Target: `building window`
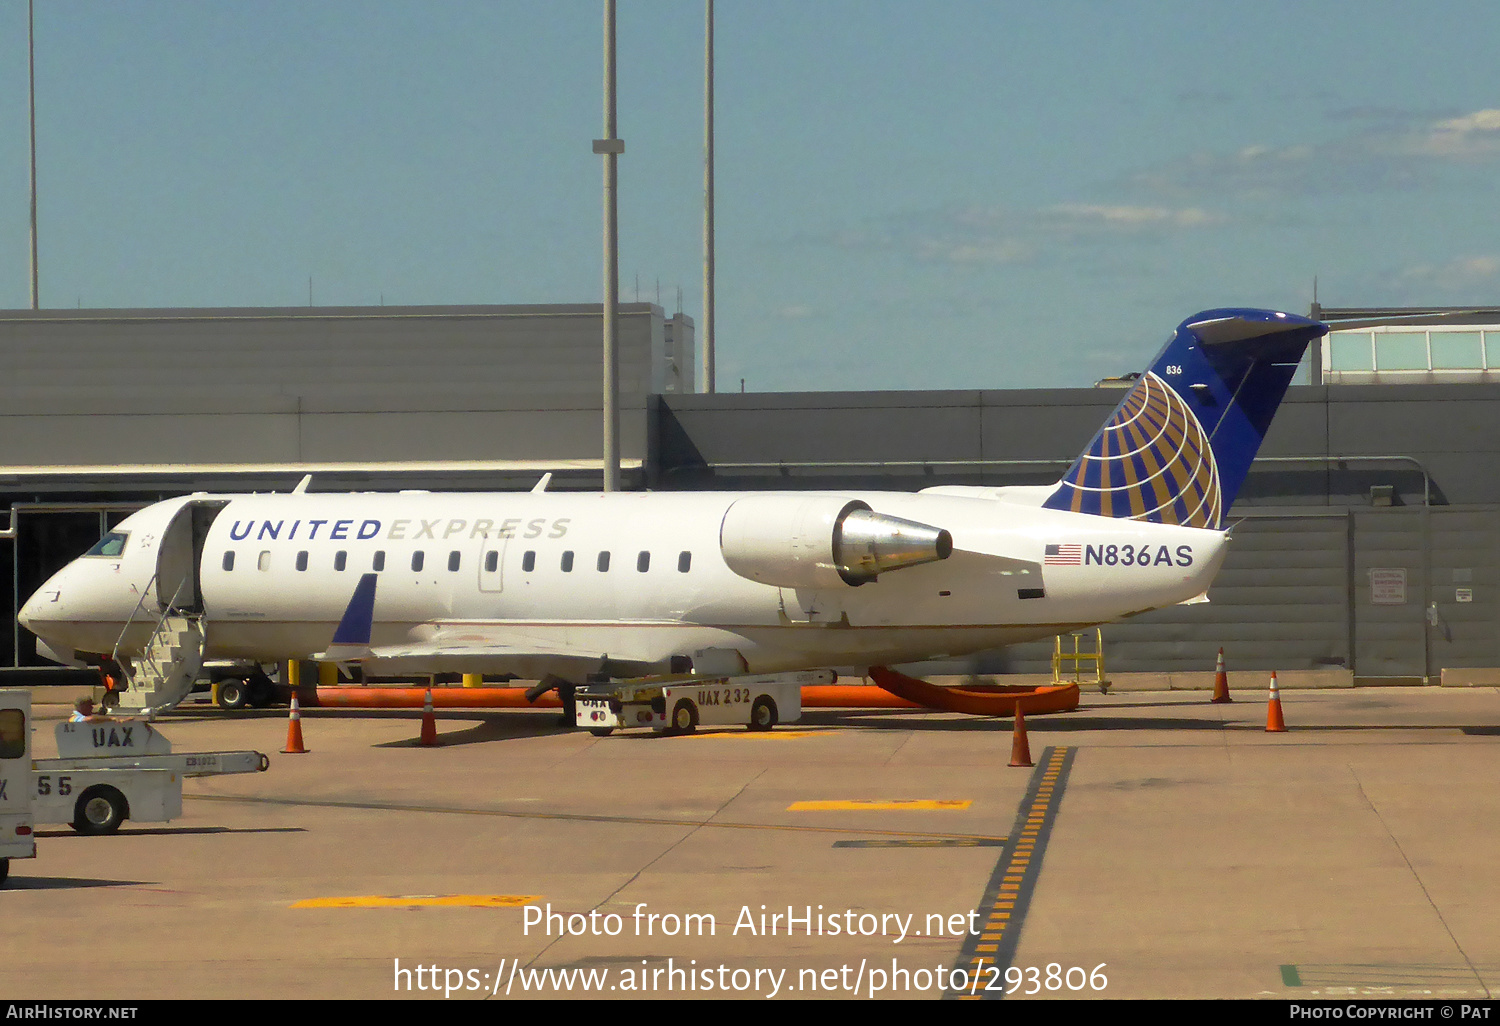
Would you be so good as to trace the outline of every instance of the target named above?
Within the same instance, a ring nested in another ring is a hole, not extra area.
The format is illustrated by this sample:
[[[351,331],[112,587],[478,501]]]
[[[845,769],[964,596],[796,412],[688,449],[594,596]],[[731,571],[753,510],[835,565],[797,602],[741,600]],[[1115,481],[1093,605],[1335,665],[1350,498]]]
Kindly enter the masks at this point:
[[[1336,371],[1370,371],[1374,369],[1373,346],[1370,332],[1336,332],[1329,335],[1330,355],[1330,369]]]
[[[1484,365],[1484,351],[1480,332],[1433,332],[1429,333],[1432,369],[1482,369]]]
[[[1382,371],[1424,371],[1429,369],[1426,332],[1384,332],[1375,334],[1376,358],[1376,369]]]
[[[386,554],[383,550],[377,550],[374,554],[372,562],[372,569],[377,572],[383,571],[385,567]]]
[[[461,563],[461,554],[459,550],[454,550],[450,552],[448,563],[448,571],[455,572],[459,570]]]
[[[571,572],[573,568],[574,558],[574,553],[571,551],[565,551],[561,557],[561,570],[564,572]]]
[[[300,572],[305,572],[308,565],[308,553],[305,549],[297,553],[295,562],[296,570]]]
[[[233,551],[226,551],[223,556],[222,567],[224,571],[232,571],[234,567],[234,561],[235,555]]]
[[[691,566],[691,559],[692,555],[690,551],[682,551],[679,556],[677,569],[681,573],[689,573]]]
[[[347,561],[347,551],[338,551],[335,556],[334,565],[335,570],[341,572],[346,571]]]
[[[600,573],[609,571],[610,557],[609,551],[602,551],[598,554],[597,561],[597,569]]]
[[[419,550],[413,553],[411,561],[411,571],[418,572],[422,570],[424,562],[424,552]]]
[[[536,562],[536,555],[535,551],[528,551],[523,555],[522,566],[523,572],[531,573],[534,570]]]
[[[1500,369],[1500,331],[1484,331],[1484,341],[1486,357],[1486,367],[1492,369]]]
[[[643,551],[638,554],[637,563],[637,571],[644,573],[649,570],[650,562],[650,553],[647,551]]]

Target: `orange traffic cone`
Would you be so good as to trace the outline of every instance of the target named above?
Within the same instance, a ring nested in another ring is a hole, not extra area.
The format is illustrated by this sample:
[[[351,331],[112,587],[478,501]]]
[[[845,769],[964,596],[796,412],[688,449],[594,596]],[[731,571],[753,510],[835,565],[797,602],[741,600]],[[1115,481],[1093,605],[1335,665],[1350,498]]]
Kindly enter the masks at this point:
[[[1272,671],[1271,675],[1266,732],[1287,732],[1287,727],[1285,723],[1278,689],[1276,672]]]
[[[1224,660],[1224,653],[1221,647],[1218,652],[1213,693],[1211,703],[1228,703],[1232,701],[1228,691],[1227,676]]]
[[[1030,767],[1035,766],[1029,750],[1029,744],[1022,706],[1018,699],[1014,718],[1012,758],[1009,763],[1009,767]]]
[[[439,744],[437,735],[431,687],[425,692],[424,707],[419,744],[423,746],[435,746]]]
[[[287,744],[282,750],[283,754],[306,754],[307,750],[304,745],[301,727],[300,705],[295,691],[291,698]]]

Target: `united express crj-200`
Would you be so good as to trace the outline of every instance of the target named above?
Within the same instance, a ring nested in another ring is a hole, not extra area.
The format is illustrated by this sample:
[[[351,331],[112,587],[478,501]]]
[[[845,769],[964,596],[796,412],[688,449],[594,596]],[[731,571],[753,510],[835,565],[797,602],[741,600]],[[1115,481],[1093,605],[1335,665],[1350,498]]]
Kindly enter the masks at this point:
[[[133,514],[31,596],[18,616],[40,640],[38,651],[65,663],[121,666],[139,708],[163,707],[181,698],[204,660],[274,662],[291,658],[357,663],[373,674],[483,673],[572,682],[688,671],[703,674],[890,665],[963,655],[1106,622],[1204,596],[1226,554],[1225,518],[1306,347],[1327,326],[1289,313],[1222,308],[1185,320],[1059,483],[1050,486],[929,488],[920,492],[600,493],[523,493],[308,493],[190,496],[161,502]]]

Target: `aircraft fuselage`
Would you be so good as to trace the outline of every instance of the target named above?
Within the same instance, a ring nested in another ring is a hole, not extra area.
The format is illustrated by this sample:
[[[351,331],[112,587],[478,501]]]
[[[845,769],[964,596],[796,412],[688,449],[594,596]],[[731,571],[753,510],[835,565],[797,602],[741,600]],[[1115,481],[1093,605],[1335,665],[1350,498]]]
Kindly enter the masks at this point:
[[[325,651],[362,574],[379,575],[369,642],[378,668],[392,672],[490,672],[537,679],[550,672],[577,681],[608,663],[640,672],[665,671],[686,658],[703,665],[729,652],[753,671],[890,664],[968,654],[1182,602],[1205,592],[1226,553],[1225,533],[1055,510],[1001,498],[993,489],[947,489],[925,493],[783,493],[786,503],[848,500],[878,514],[937,528],[951,535],[951,555],[882,572],[857,586],[809,563],[792,529],[784,574],[776,551],[763,558],[770,584],[732,570],[725,531],[732,506],[745,498],[774,511],[778,493],[308,493],[186,497],[155,504],[122,521],[111,534],[124,539],[72,562],[43,586],[22,609],[22,622],[62,656],[133,655],[144,643],[160,610],[168,604],[202,614],[206,658],[266,662]]]

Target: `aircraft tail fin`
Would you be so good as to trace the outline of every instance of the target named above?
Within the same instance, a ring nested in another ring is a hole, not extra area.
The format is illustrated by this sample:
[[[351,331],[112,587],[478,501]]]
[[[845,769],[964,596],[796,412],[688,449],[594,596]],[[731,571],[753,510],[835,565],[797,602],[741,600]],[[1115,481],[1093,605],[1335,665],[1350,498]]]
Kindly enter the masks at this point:
[[[1220,530],[1308,344],[1329,331],[1323,323],[1288,313],[1238,308],[1205,311],[1185,320],[1043,504],[1047,508]]]

